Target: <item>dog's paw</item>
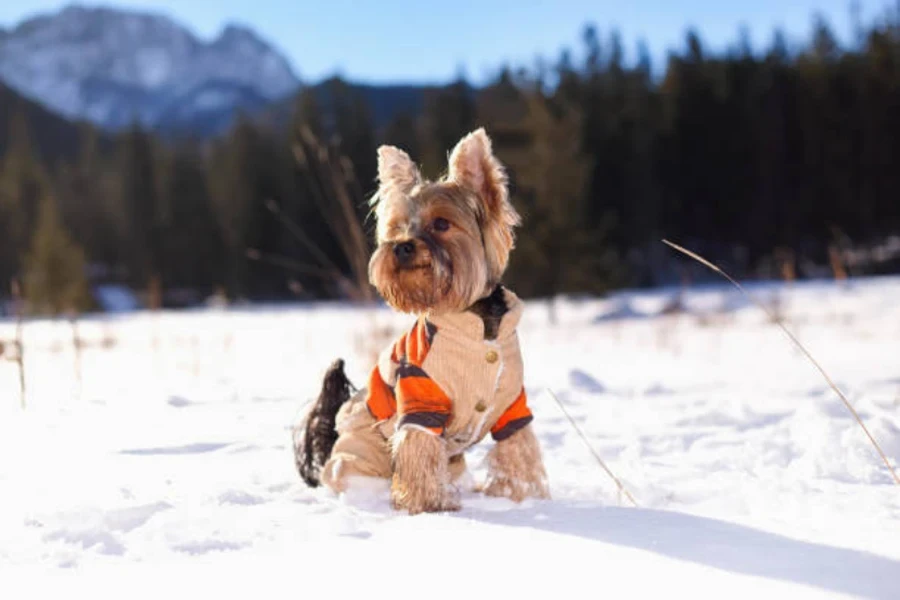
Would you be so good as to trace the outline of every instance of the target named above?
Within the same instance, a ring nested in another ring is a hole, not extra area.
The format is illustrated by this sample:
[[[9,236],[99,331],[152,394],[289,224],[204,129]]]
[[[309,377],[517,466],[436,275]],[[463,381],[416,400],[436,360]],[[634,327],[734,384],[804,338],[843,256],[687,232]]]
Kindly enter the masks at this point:
[[[484,495],[509,498],[516,502],[520,502],[527,498],[550,499],[549,485],[538,442],[531,425],[528,425],[510,437],[498,442],[490,451],[487,458],[488,466],[488,476],[483,489]]]
[[[521,502],[528,498],[543,499],[551,499],[549,485],[544,477],[540,476],[532,478],[514,478],[500,475],[491,477],[485,484],[482,491],[486,496],[507,498],[517,503]]]
[[[409,484],[402,482],[396,475],[391,484],[391,504],[394,509],[408,512],[411,515],[427,512],[449,512],[461,510],[461,503],[459,494],[452,486],[442,485],[434,485],[435,482],[427,482],[421,481]]]
[[[450,475],[447,456],[443,441],[430,432],[410,428],[399,431],[394,439],[391,496],[392,505],[399,510],[405,510],[412,514],[424,512],[442,512],[460,509],[459,494],[450,483]]]

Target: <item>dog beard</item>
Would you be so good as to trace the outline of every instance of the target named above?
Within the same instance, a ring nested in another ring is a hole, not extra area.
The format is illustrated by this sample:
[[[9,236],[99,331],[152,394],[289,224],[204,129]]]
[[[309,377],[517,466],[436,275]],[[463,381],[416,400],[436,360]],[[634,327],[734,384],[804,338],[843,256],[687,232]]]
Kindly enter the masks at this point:
[[[416,251],[409,265],[401,265],[395,257],[392,244],[381,244],[370,261],[370,279],[389,305],[401,312],[418,314],[425,313],[436,314],[462,311],[488,292],[492,282],[488,281],[484,250],[480,244],[463,237],[448,239],[440,243],[430,236],[422,235],[414,240]]]

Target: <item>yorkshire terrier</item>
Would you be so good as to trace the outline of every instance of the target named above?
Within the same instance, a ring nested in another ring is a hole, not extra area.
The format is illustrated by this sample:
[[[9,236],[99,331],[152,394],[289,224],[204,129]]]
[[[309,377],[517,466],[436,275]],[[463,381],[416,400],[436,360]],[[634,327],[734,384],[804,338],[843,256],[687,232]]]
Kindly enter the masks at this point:
[[[340,360],[329,369],[321,393],[293,431],[296,466],[308,486],[324,484],[337,493],[346,492],[357,478],[381,478],[389,482],[392,507],[412,514],[460,509],[459,483],[467,473],[464,452],[490,434],[496,443],[487,456],[488,478],[480,488],[486,495],[506,497],[518,503],[527,498],[550,498],[548,482],[523,383],[523,364],[516,329],[523,311],[523,302],[501,283],[514,242],[514,230],[521,218],[509,201],[507,174],[493,153],[491,141],[482,128],[463,137],[450,154],[447,175],[436,181],[425,180],[407,153],[393,146],[378,148],[379,189],[373,198],[378,246],[369,263],[369,280],[392,308],[418,316],[414,326],[381,353],[364,389],[352,394]]]

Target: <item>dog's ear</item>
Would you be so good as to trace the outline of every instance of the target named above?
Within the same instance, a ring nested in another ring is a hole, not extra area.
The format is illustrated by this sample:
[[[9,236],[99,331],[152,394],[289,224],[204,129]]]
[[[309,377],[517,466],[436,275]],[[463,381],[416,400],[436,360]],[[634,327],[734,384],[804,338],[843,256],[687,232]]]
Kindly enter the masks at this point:
[[[479,195],[485,204],[486,214],[493,215],[501,214],[508,203],[508,179],[504,168],[494,155],[491,141],[482,127],[461,138],[451,153],[449,160],[449,178]]]
[[[378,177],[380,186],[386,190],[391,189],[407,195],[421,180],[418,168],[406,152],[393,146],[383,145],[378,148]]]
[[[479,128],[461,139],[450,154],[448,178],[460,185],[476,193],[483,203],[483,208],[486,221],[483,226],[492,281],[498,279],[506,267],[509,253],[514,246],[514,237],[513,228],[521,223],[521,218],[509,201],[508,178],[505,169],[493,153],[491,141],[483,128]]]

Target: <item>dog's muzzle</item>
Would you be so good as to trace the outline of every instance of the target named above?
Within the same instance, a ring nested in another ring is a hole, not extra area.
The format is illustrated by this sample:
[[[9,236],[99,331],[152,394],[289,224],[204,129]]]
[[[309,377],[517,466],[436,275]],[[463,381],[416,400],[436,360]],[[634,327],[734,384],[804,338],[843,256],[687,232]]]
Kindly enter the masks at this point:
[[[398,243],[393,247],[393,252],[399,266],[408,266],[416,254],[416,250],[414,242],[410,241]]]

